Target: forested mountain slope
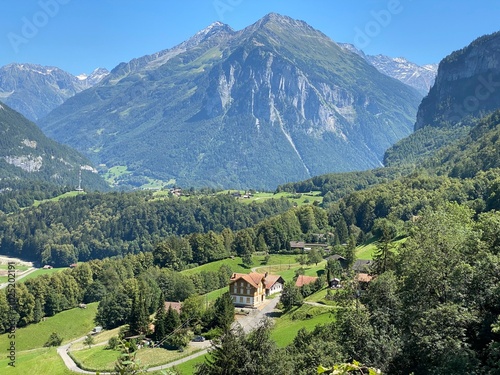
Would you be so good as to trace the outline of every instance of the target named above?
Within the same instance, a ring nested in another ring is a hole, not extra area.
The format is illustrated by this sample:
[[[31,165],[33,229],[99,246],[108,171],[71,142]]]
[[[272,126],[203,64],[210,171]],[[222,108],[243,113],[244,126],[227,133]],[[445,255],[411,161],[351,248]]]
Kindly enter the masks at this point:
[[[67,185],[77,188],[79,181],[79,174],[81,170],[85,188],[105,190],[109,188],[103,179],[99,176],[89,160],[71,148],[60,144],[46,137],[36,125],[4,104],[0,103],[0,175],[4,184],[7,179],[38,181],[59,185]],[[14,182],[18,185],[19,181]]]

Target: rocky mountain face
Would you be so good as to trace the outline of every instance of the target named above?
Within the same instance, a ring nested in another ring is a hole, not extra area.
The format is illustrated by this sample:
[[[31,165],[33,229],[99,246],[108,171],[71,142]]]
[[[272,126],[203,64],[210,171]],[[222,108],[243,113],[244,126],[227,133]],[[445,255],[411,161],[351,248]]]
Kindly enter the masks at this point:
[[[171,49],[120,64],[99,84],[72,97],[38,123],[46,134],[83,152],[98,164],[128,167],[128,178],[138,183],[145,177],[177,182],[183,186],[246,187],[273,189],[280,183],[303,179],[326,172],[368,169],[380,165],[385,149],[410,133],[420,96],[415,90],[381,73],[357,55],[347,53],[325,35],[303,22],[275,14],[271,14],[239,32],[221,23],[212,24],[189,40]]]
[[[97,173],[89,160],[74,150],[58,143],[46,137],[36,125],[3,103],[0,103],[0,179],[25,179],[42,181],[60,185],[77,186],[80,170],[82,172],[85,188],[105,190],[109,188]]]
[[[414,88],[423,96],[427,95],[427,94],[434,83],[438,68],[438,64],[429,64],[420,66],[401,57],[395,58],[382,55],[367,55],[362,51],[358,50],[354,45],[346,43],[339,43],[340,46],[345,49],[357,54],[362,57],[381,72],[406,84]]]
[[[415,130],[420,129],[427,125],[440,127],[454,125],[468,118],[481,116],[498,108],[500,101],[500,31],[477,39],[468,46],[451,54],[440,62],[435,84],[419,106]]]
[[[81,75],[76,77],[56,67],[50,67],[33,64],[10,64],[0,68],[0,100],[21,113],[30,120],[35,121],[43,117],[70,97],[100,82],[109,72],[105,69],[100,68],[96,70],[89,75]]]
[[[480,37],[468,46],[449,55],[440,62],[435,84],[419,106],[414,133],[398,142],[387,150],[384,160],[385,165],[396,165],[412,163],[418,163],[426,157],[466,136],[484,114],[500,109],[500,32],[492,34]]]

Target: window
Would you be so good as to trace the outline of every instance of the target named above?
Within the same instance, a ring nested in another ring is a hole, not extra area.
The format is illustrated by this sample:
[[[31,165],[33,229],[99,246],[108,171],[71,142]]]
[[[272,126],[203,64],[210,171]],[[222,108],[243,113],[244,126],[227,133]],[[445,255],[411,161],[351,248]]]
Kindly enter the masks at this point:
[[[243,296],[242,298],[240,295],[239,300],[240,303],[243,302]]]
[[[248,296],[246,299],[246,303],[249,304],[250,303],[250,299]]]
[[[243,288],[240,288],[240,294],[241,294],[245,293],[243,292]]]

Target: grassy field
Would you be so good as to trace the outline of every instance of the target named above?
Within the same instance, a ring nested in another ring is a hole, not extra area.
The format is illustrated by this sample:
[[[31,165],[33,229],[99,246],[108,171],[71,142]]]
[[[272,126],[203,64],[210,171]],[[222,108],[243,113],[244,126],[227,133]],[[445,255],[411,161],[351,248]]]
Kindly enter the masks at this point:
[[[72,197],[76,196],[80,194],[87,194],[84,192],[72,191],[60,195],[56,197],[50,199],[40,200],[35,200],[33,206],[37,207],[38,206],[42,203],[49,201],[58,201],[61,199]]]
[[[93,348],[74,351],[72,350],[70,351],[70,355],[78,366],[87,370],[92,371],[100,370],[101,371],[113,371],[115,363],[120,354],[120,352],[116,350],[111,350],[105,349],[105,346],[94,346]]]
[[[377,248],[377,242],[373,242],[368,244],[360,246],[356,249],[356,256],[358,259],[371,260],[373,259],[373,256]]]
[[[19,280],[21,282],[46,274],[50,274],[63,271],[63,270],[67,269],[67,267],[63,267],[61,268],[43,269],[39,269],[29,274],[25,277]]]
[[[105,346],[102,345],[80,350],[70,350],[71,355],[80,366],[81,367],[91,371],[112,371],[120,352],[116,350],[105,349]],[[160,348],[146,348],[138,350],[136,358],[142,366],[152,367],[171,362],[194,353],[199,349],[187,347],[182,353],[177,350],[168,350]]]
[[[244,203],[258,202],[262,202],[271,199],[276,199],[285,198],[289,200],[299,206],[305,204],[322,203],[323,199],[320,191],[313,191],[309,193],[298,194],[294,194],[285,192],[278,193],[268,192],[259,192],[254,194],[249,198],[241,198],[240,201]],[[233,190],[225,190],[218,193],[219,194],[231,194],[239,191]],[[240,190],[239,193],[243,196],[245,192]]]
[[[376,251],[378,242],[374,241],[375,242],[368,243],[368,244],[357,247],[356,251],[356,255],[358,259],[371,260],[373,259],[374,254]],[[397,247],[405,242],[407,238],[403,238],[397,240],[392,243]]]
[[[94,338],[94,345],[103,344],[107,344],[110,338],[114,336],[118,336],[120,331],[121,327],[117,327],[117,328],[110,330],[104,330],[100,332],[100,333],[93,336]],[[85,345],[84,346],[83,341],[80,342],[72,344],[71,349],[74,350],[79,350],[84,349],[89,347]]]
[[[292,343],[297,333],[302,327],[309,331],[313,330],[318,324],[322,324],[334,321],[334,314],[331,308],[317,307],[305,304],[297,309],[293,309],[289,312],[283,315],[278,319],[273,320],[275,324],[271,332],[271,337],[279,347],[284,347]],[[312,317],[305,319],[301,319],[297,317],[306,317],[308,313]]]
[[[211,302],[215,302],[215,300],[226,292],[228,291],[228,287],[224,287],[205,294],[202,296],[204,299],[204,301],[211,303]]]
[[[323,199],[320,191],[312,191],[314,192],[299,194],[294,194],[283,192],[279,193],[265,192],[261,192],[253,194],[251,198],[239,198],[239,201],[246,204],[249,204],[253,202],[263,202],[270,199],[278,199],[285,198],[296,204],[298,206],[306,204],[313,204],[315,201],[318,204],[322,203]],[[161,190],[154,193],[155,197],[160,198],[169,194],[168,191]],[[224,190],[217,193],[218,194],[232,194],[237,192],[236,190]],[[190,199],[190,197],[185,196],[181,196],[181,199]],[[242,196],[246,193],[243,191],[238,191]],[[158,187],[158,185],[154,185],[153,187]],[[170,180],[166,185],[170,184]],[[175,183],[175,179],[173,182]]]
[[[233,272],[242,273],[250,273],[250,268],[243,265],[243,263],[240,257],[235,257],[232,259],[229,258],[209,263],[182,271],[180,272],[185,275],[190,275],[202,272],[203,271],[210,272],[216,272],[223,265],[227,265]]]
[[[72,340],[83,336],[89,332],[95,325],[93,320],[97,310],[97,303],[87,304],[87,309],[76,308],[59,313],[52,317],[46,318],[46,320],[36,324],[32,324],[27,327],[16,329],[16,350],[19,351],[41,348],[47,340],[52,332],[58,333],[63,339],[63,343],[68,342]],[[0,348],[7,348],[9,340],[6,334],[0,335]]]
[[[224,264],[231,268],[232,271],[238,273],[251,273],[251,268],[256,267],[263,266],[264,262],[264,256],[253,256],[253,263],[252,267],[250,267],[245,266],[242,261],[240,257],[234,257],[234,259],[226,259],[209,263],[201,266],[182,271],[183,274],[188,275],[198,273],[204,271],[211,271],[215,272]],[[298,257],[295,255],[271,255],[267,265],[280,265],[284,266],[296,262],[295,258]]]
[[[15,269],[17,272],[24,271],[28,270],[30,267],[25,265],[17,264],[15,265]],[[7,271],[8,271],[9,265],[7,264],[0,264],[0,270]]]
[[[196,365],[199,364],[203,363],[208,355],[209,354],[202,356],[198,357],[179,365],[174,367],[183,375],[192,375],[196,369]]]
[[[30,351],[22,352],[18,352],[16,355],[15,367],[8,366],[9,361],[3,353],[5,353],[2,345],[2,354],[0,357],[0,374],[4,375],[24,375],[28,374],[33,375],[43,374],[58,375],[73,375],[76,374],[67,369],[59,355],[57,353],[55,348],[42,348]]]
[[[128,174],[132,173],[128,171],[126,166],[115,166],[110,168],[109,168],[107,172],[103,175],[104,178],[109,184],[114,185],[121,176],[127,174]]]
[[[6,283],[8,280],[8,267],[10,267],[6,264],[0,264],[0,283]],[[17,264],[15,265],[16,277],[19,277],[23,273],[31,267],[24,265]]]
[[[260,273],[264,273],[267,272],[271,274],[278,274],[282,276],[285,281],[291,281],[295,275],[295,271],[301,267],[300,264],[296,263],[295,259],[296,255],[290,264],[288,263],[276,265],[271,265],[259,267],[255,270]],[[304,274],[308,276],[319,276],[324,273],[326,263],[326,259],[316,265],[306,265],[302,266],[306,272]]]

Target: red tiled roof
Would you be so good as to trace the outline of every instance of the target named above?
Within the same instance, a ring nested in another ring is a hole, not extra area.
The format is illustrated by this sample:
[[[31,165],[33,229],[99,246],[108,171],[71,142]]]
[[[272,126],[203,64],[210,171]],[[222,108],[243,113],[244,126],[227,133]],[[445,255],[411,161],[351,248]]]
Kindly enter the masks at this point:
[[[303,275],[299,275],[296,281],[295,285],[298,287],[302,287],[303,285],[307,285],[314,282],[319,278],[317,277],[315,277]]]
[[[172,309],[178,311],[176,312],[180,313],[182,304],[181,302],[171,302],[165,301],[164,306],[165,306],[165,310],[168,310],[170,306]]]
[[[275,283],[281,279],[281,282],[284,283],[284,281],[280,275],[271,275],[269,273],[265,279],[265,287],[266,289],[270,289]]]
[[[356,278],[358,282],[365,282],[367,283],[372,281],[373,278],[374,277],[366,273],[359,273]]]
[[[230,283],[231,284],[236,281],[242,279],[254,287],[257,288],[262,280],[265,276],[264,274],[254,273],[253,272],[248,274],[234,273],[231,278]]]

